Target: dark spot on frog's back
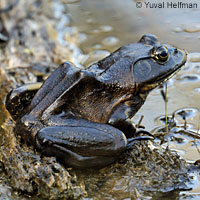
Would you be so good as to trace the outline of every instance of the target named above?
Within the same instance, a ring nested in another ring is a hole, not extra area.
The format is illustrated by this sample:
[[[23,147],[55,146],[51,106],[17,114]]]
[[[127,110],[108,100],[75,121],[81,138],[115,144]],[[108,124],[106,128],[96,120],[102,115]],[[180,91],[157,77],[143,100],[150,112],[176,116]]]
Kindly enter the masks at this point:
[[[59,66],[48,78],[41,87],[33,87],[38,92],[32,96],[31,86],[27,87],[25,91],[16,93],[20,89],[13,89],[12,94],[18,94],[12,96],[8,95],[6,101],[6,106],[16,123],[16,131],[22,138],[26,139],[45,155],[61,158],[66,166],[71,166],[80,168],[89,167],[103,167],[117,160],[121,153],[133,144],[138,139],[142,137],[136,138],[136,129],[130,120],[140,108],[143,104],[149,92],[154,88],[169,78],[174,74],[183,66],[186,61],[186,53],[169,45],[160,44],[155,36],[151,35],[145,35],[136,43],[125,45],[114,52],[102,60],[92,65],[87,70],[81,70],[75,67],[70,63],[65,63]],[[23,92],[27,93],[31,99],[27,101],[23,99]],[[28,109],[25,108],[21,114],[19,111],[26,104]],[[148,136],[141,138],[144,139],[152,139],[152,137]],[[16,96],[19,101],[12,101]]]

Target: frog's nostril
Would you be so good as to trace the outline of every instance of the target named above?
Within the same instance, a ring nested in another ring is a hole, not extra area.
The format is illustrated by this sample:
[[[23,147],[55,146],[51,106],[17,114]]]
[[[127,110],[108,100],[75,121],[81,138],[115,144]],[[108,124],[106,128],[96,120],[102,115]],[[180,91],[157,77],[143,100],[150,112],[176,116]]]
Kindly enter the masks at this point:
[[[178,53],[178,49],[176,47],[174,50],[174,54],[177,54]]]

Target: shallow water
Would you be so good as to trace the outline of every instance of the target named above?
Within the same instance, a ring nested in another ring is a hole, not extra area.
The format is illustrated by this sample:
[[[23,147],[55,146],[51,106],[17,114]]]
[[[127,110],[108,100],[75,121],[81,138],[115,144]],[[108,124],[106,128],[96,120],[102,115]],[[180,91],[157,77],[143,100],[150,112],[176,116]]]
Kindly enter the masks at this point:
[[[67,4],[71,15],[73,25],[77,26],[82,33],[86,34],[87,40],[80,46],[87,52],[97,44],[103,45],[103,49],[112,49],[125,44],[126,43],[134,42],[140,38],[145,33],[149,33],[156,34],[162,43],[171,43],[190,52],[195,52],[199,51],[199,47],[197,44],[200,40],[200,28],[199,20],[200,16],[199,9],[200,6],[198,1],[192,1],[192,3],[198,3],[198,9],[194,9],[174,8],[175,9],[167,8],[159,8],[155,9],[151,8],[145,8],[144,1],[142,4],[142,8],[136,8],[136,1],[132,0],[126,0],[122,1],[118,0],[108,0],[98,1],[85,0],[74,4]],[[104,45],[105,39],[110,37],[114,41],[110,44]],[[179,2],[178,0],[174,0],[173,3]],[[186,3],[189,1],[185,0],[181,1]],[[155,3],[162,2],[157,0],[156,0]]]

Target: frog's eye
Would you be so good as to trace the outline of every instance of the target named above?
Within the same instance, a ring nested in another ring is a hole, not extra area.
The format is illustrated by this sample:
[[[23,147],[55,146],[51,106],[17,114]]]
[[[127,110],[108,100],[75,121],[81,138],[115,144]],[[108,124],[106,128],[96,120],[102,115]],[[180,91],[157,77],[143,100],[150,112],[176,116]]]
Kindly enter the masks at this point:
[[[167,61],[169,56],[168,50],[165,46],[161,46],[157,48],[155,52],[155,58],[161,62],[163,62]]]

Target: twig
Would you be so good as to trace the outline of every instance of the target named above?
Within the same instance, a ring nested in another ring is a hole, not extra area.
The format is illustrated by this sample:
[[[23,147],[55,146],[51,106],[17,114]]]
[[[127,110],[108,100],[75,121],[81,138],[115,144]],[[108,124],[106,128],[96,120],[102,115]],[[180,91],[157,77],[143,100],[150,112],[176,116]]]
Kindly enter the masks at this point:
[[[197,150],[200,155],[200,150],[197,145],[196,140],[196,138],[194,138],[194,143]],[[200,114],[199,116],[199,120],[197,130],[197,135],[198,135],[200,128]]]
[[[137,125],[135,126],[138,128],[139,128],[144,117],[143,114],[140,118],[140,119]]]
[[[166,128],[166,132],[168,132],[168,123],[167,110],[167,84],[165,84],[165,114]]]

